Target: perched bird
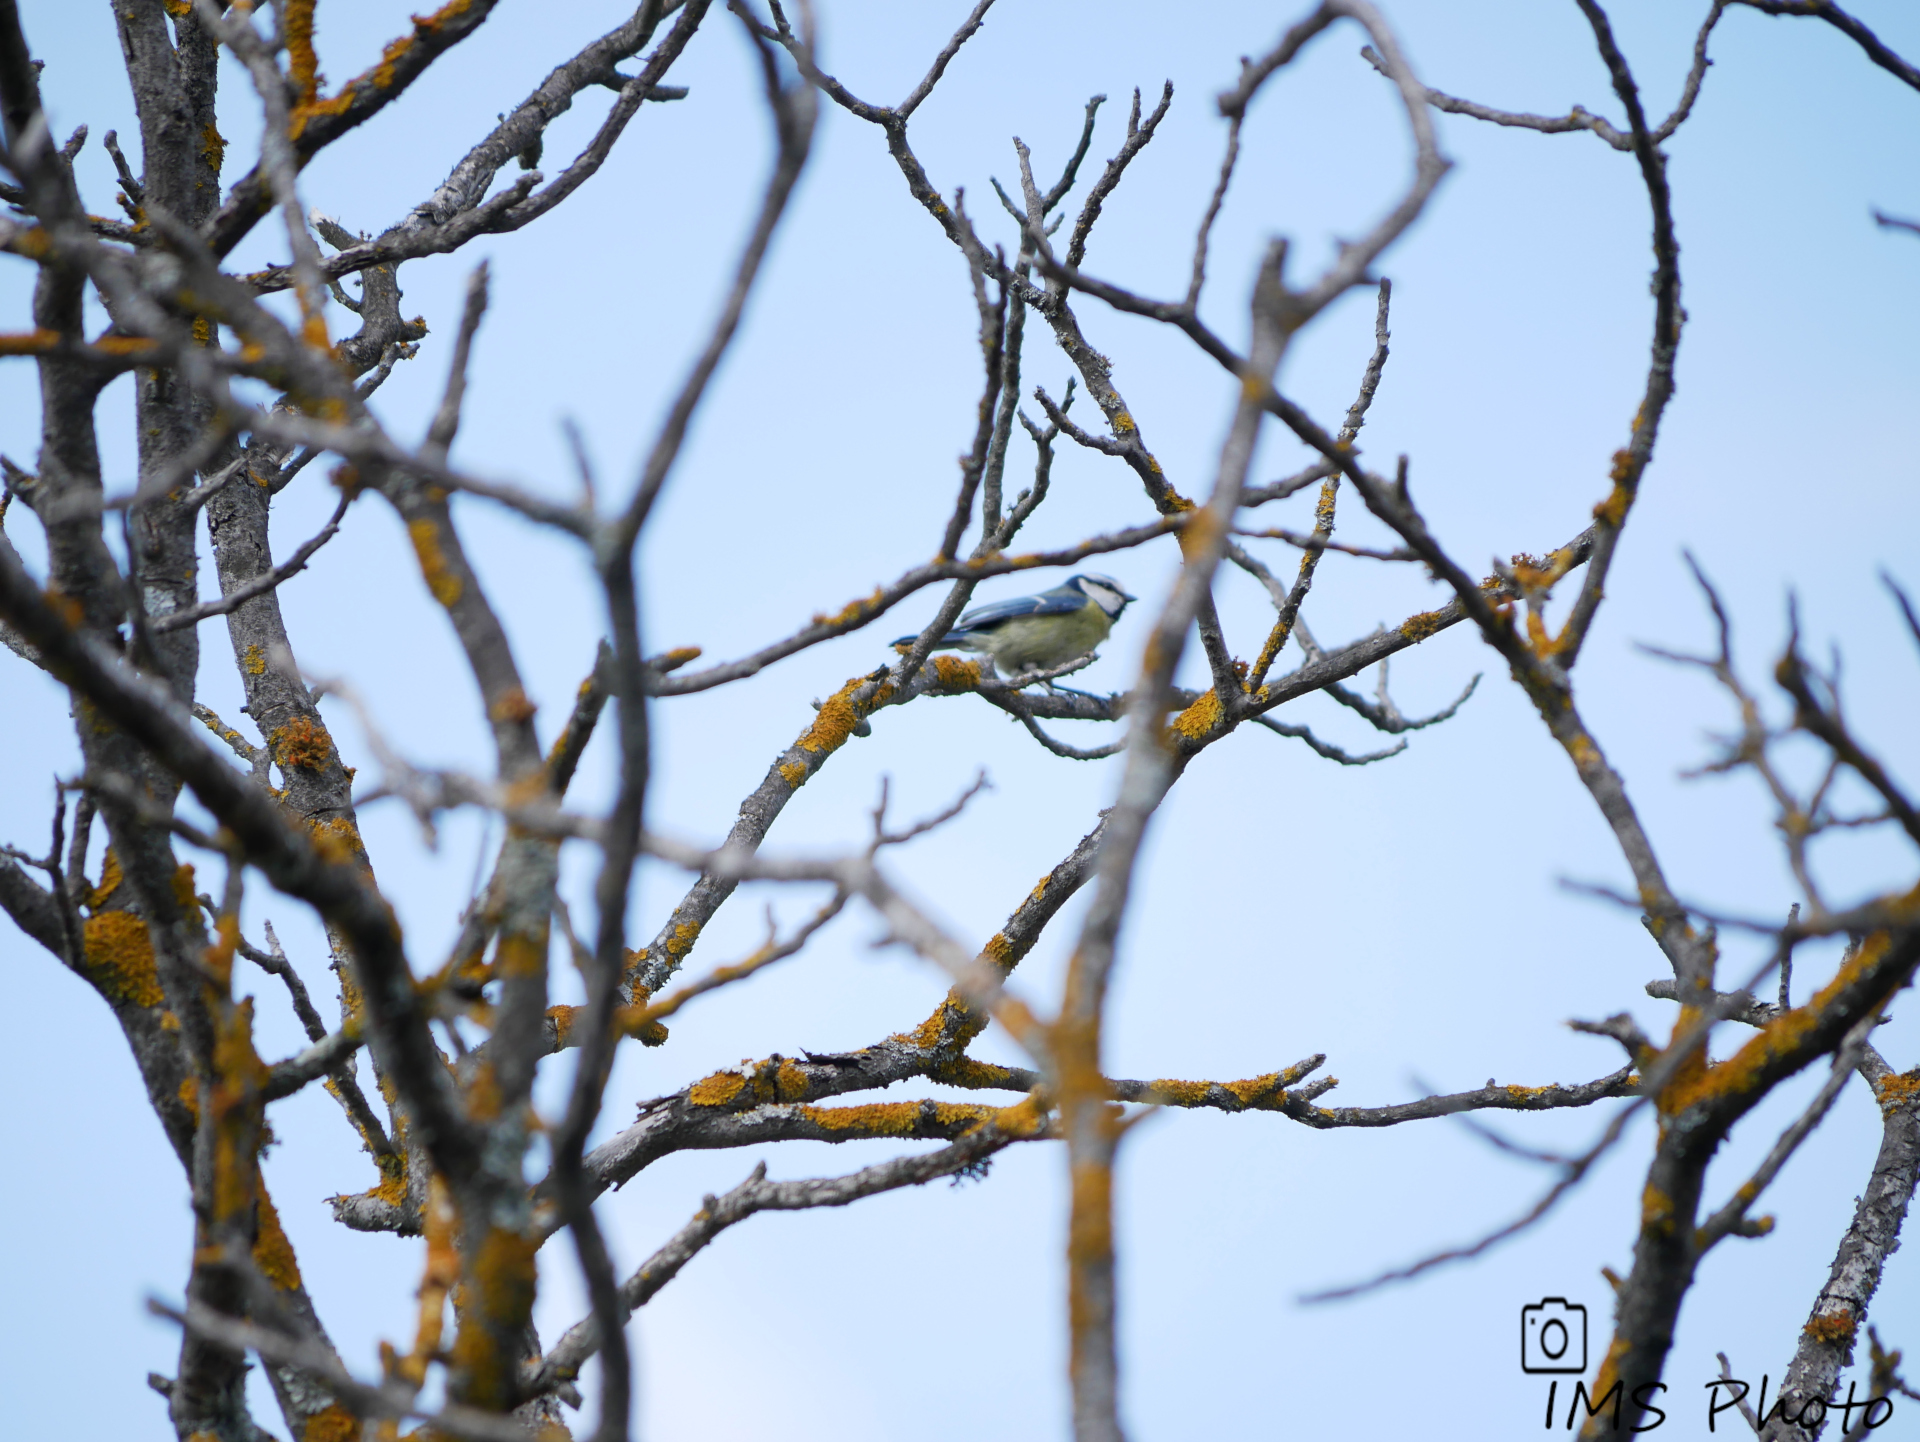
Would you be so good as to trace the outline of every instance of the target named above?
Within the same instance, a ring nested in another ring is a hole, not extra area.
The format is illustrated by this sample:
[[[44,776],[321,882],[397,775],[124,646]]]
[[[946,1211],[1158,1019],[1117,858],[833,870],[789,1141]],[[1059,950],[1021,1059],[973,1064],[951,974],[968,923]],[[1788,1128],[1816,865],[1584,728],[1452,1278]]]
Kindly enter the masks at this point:
[[[986,653],[1000,672],[1008,675],[1058,666],[1090,652],[1105,639],[1126,605],[1136,599],[1109,576],[1079,573],[1058,586],[1038,594],[994,603],[967,612],[933,649],[956,649]],[[910,635],[894,641],[894,646],[909,646],[919,638]]]

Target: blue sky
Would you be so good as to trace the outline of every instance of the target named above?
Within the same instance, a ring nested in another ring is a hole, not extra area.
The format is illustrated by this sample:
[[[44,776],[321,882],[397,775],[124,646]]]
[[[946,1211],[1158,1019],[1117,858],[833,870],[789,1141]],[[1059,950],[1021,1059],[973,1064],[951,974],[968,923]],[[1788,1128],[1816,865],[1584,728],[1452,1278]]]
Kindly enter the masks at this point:
[[[1732,716],[1712,686],[1635,648],[1706,646],[1710,624],[1680,556],[1689,547],[1726,596],[1748,680],[1764,685],[1795,592],[1813,655],[1840,649],[1850,720],[1914,784],[1917,656],[1875,575],[1920,587],[1914,343],[1920,240],[1874,227],[1870,208],[1920,215],[1914,94],[1829,28],[1737,11],[1722,21],[1698,111],[1669,146],[1688,320],[1675,398],[1578,681],[1581,703],[1687,898],[1770,917],[1797,898],[1752,779],[1682,781]],[[1242,1078],[1324,1050],[1348,1105],[1482,1084],[1585,1080],[1614,1068],[1618,1050],[1562,1024],[1626,1009],[1660,1027],[1670,1010],[1641,991],[1665,966],[1633,916],[1560,885],[1626,876],[1597,813],[1490,651],[1458,629],[1395,661],[1392,690],[1409,713],[1434,709],[1487,673],[1461,715],[1378,767],[1340,769],[1271,734],[1237,734],[1196,761],[1152,830],[1112,1010],[1109,1064],[1120,1075]],[[1548,1178],[1448,1123],[1318,1134],[1276,1117],[1168,1114],[1127,1144],[1120,1205],[1127,1415],[1138,1437],[1400,1432],[1479,1438],[1537,1426],[1543,1390],[1513,1360],[1517,1308],[1559,1294],[1607,1316],[1600,1266],[1627,1267],[1649,1137],[1642,1127],[1551,1220],[1487,1259],[1351,1303],[1309,1309],[1295,1299],[1472,1236],[1524,1209]],[[909,198],[875,131],[828,106],[795,208],[642,549],[648,643],[738,656],[927,557],[946,518],[977,395],[972,307],[959,257]],[[844,1213],[757,1218],[718,1241],[635,1324],[647,1438],[1050,1438],[1064,1433],[1061,1156],[1037,1147],[1004,1157],[986,1184],[881,1197]],[[1392,359],[1361,443],[1376,466],[1407,453],[1415,498],[1463,565],[1560,544],[1583,527],[1641,394],[1651,314],[1647,212],[1632,162],[1588,135],[1540,136],[1438,117],[1452,171],[1424,217],[1380,264],[1395,286]],[[600,176],[540,225],[400,272],[432,335],[375,402],[397,436],[418,437],[438,397],[468,268],[487,256],[494,286],[455,462],[561,495],[573,486],[560,420],[576,418],[610,490],[629,477],[714,310],[769,154],[747,46],[716,14],[675,72],[691,98],[645,109]],[[155,1436],[166,1425],[143,1373],[171,1370],[175,1336],[143,1317],[145,1294],[179,1295],[189,1240],[184,1188],[104,1007],[9,928],[0,949],[14,1000],[0,1033],[17,1186],[3,1200],[12,1285],[37,1321],[0,1359],[0,1384],[45,1426]],[[1090,160],[1113,153],[1130,89],[1175,82],[1174,109],[1095,229],[1088,268],[1153,295],[1177,294],[1223,138],[1210,98],[1295,15],[1253,5],[1002,4],[913,121],[913,145],[944,192],[962,184],[985,235],[1013,243],[987,182],[1014,178],[1012,134],[1057,168],[1092,92],[1110,96]],[[958,934],[980,941],[1110,804],[1119,764],[1059,761],[983,704],[949,699],[886,713],[787,808],[769,846],[820,849],[856,841],[883,773],[902,816],[938,809],[984,766],[995,789],[892,864]],[[1298,280],[1391,202],[1408,171],[1402,120],[1349,25],[1327,34],[1259,100],[1217,239],[1205,315],[1238,338],[1259,248],[1287,234]],[[352,680],[412,758],[484,771],[489,750],[462,661],[389,513],[369,500],[281,599],[303,665]],[[1873,1159],[1878,1115],[1857,1083],[1770,1193],[1775,1235],[1717,1249],[1680,1319],[1668,1436],[1701,1432],[1715,1352],[1777,1381]],[[558,60],[621,18],[620,6],[509,4],[399,103],[309,168],[305,199],[358,231],[389,225]],[[606,1118],[744,1056],[857,1046],[919,1021],[944,988],[852,914],[799,959],[676,1018],[672,1045],[622,1060]],[[880,623],[730,688],[657,706],[656,822],[714,840],[819,698],[886,658],[883,641],[932,614],[931,592]],[[330,1102],[313,1091],[281,1104],[267,1175],[333,1336],[355,1367],[409,1328],[418,1243],[341,1233],[321,1199],[372,1181]],[[1385,7],[1428,84],[1513,110],[1619,112],[1575,6],[1404,1]],[[465,501],[458,514],[551,732],[604,626],[578,549]],[[1205,493],[1235,388],[1178,336],[1086,301],[1078,309],[1159,458],[1187,493]],[[362,824],[417,958],[445,948],[482,844],[477,818],[451,818],[432,854],[404,814],[375,806]],[[136,135],[107,6],[26,7],[56,125]],[[5,671],[0,834],[43,845],[51,776],[76,764],[63,695],[15,662]],[[963,11],[825,0],[826,65],[866,99],[902,96]],[[618,1260],[629,1269],[759,1154],[670,1157],[602,1205]],[[1023,544],[1053,545],[1150,517],[1118,462],[1068,449]],[[1351,294],[1297,341],[1281,383],[1324,421],[1344,413],[1371,345],[1372,295]],[[1305,614],[1326,643],[1439,603],[1419,571],[1329,557]],[[1671,107],[1702,7],[1628,3],[1613,18],[1654,113]],[[1123,688],[1178,555],[1170,541],[1102,563],[1149,603],[1127,614],[1086,686]],[[322,67],[337,83],[375,59],[407,7],[328,0],[318,8]],[[1836,840],[1822,876],[1842,899],[1912,881],[1912,850],[1889,836]],[[1820,1081],[1807,1074],[1749,1120],[1710,1174],[1710,1198],[1736,1185]],[[757,945],[764,901],[794,916],[808,899],[747,889],[703,937],[696,966]],[[30,465],[38,410],[30,366],[0,367],[0,448]],[[1891,1345],[1920,1345],[1913,1247],[1890,1264],[1874,1318]],[[256,884],[248,932],[270,917],[315,987],[326,983],[319,931]],[[1528,1145],[1577,1150],[1605,1125],[1601,1110],[1500,1121]],[[276,551],[316,531],[332,505],[317,469],[277,503]],[[774,1149],[774,1176],[828,1175],[886,1154],[863,1144]],[[1219,604],[1241,655],[1265,634],[1264,595],[1233,574]],[[130,389],[117,382],[100,411],[112,478],[132,475]],[[1074,907],[1018,976],[1027,996],[1055,996]],[[228,69],[229,178],[255,144],[256,104]],[[1356,749],[1373,739],[1337,706],[1311,697],[1285,713]],[[650,938],[685,878],[649,867],[632,918]],[[1920,54],[1920,22],[1907,6],[1856,7],[1896,50]],[[550,175],[598,123],[600,91],[549,132]],[[547,1335],[581,1310],[564,1251],[541,1293]],[[231,718],[240,698],[212,621],[202,696]],[[1068,365],[1031,325],[1026,378],[1058,395]],[[1877,1042],[1896,1068],[1920,1063],[1906,998]],[[300,1044],[279,997],[261,986],[263,1052]],[[110,209],[110,171],[96,142],[79,159],[90,208]],[[0,305],[23,326],[29,272],[0,267]],[[1270,432],[1255,475],[1285,474],[1299,449]],[[284,254],[264,226],[235,259],[249,266]],[[604,796],[610,771],[596,747],[576,794]],[[1385,540],[1350,502],[1345,540]],[[9,534],[33,558],[39,538],[17,507]],[[348,761],[368,753],[342,711]]]

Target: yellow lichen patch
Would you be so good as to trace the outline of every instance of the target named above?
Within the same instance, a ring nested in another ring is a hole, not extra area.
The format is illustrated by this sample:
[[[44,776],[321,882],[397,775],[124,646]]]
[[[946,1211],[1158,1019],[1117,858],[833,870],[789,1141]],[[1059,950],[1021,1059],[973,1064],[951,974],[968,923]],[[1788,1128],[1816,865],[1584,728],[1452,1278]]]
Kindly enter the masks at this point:
[[[925,1122],[940,1130],[977,1125],[993,1119],[1001,1109],[979,1105],[924,1101],[917,1102],[879,1103],[842,1107],[801,1106],[797,1110],[800,1116],[825,1130],[855,1134],[864,1137],[909,1137]]]
[[[658,1046],[664,1044],[670,1037],[669,1027],[658,1020],[646,1017],[641,1008],[641,1018],[624,1026],[627,1035],[631,1036],[647,1046]]]
[[[252,1255],[256,1265],[273,1285],[284,1292],[301,1286],[301,1278],[294,1251],[284,1232],[273,1203],[263,1190],[258,1200],[258,1231]]]
[[[808,1079],[803,1069],[792,1060],[782,1058],[778,1066],[774,1078],[775,1097],[782,1102],[797,1101],[806,1095],[808,1088]]]
[[[1908,1072],[1885,1077],[1873,1086],[1883,1113],[1889,1113],[1903,1105],[1912,1106],[1920,1096],[1920,1067]]]
[[[1592,514],[1596,519],[1617,530],[1623,524],[1631,499],[1631,491],[1616,478],[1616,482],[1607,500],[1594,506]]]
[[[217,176],[222,168],[227,141],[219,134],[214,124],[210,123],[203,127],[201,138],[201,155],[212,172]],[[313,0],[307,0],[309,11]]]
[[[502,1115],[503,1099],[496,1073],[491,1063],[483,1059],[476,1065],[466,1092],[467,1110],[470,1117],[480,1121],[495,1121]]]
[[[808,769],[804,763],[796,761],[779,764],[777,770],[790,789],[798,790],[808,778]]]
[[[568,1045],[571,1032],[577,1017],[582,1008],[569,1005],[558,1005],[548,1008],[544,1015],[556,1025],[556,1047],[563,1048]]]
[[[1003,972],[1010,971],[1016,963],[1012,944],[1003,932],[996,932],[982,948],[982,955],[997,965]]]
[[[884,591],[877,587],[870,597],[853,601],[835,614],[816,613],[812,618],[815,625],[834,627],[853,623],[878,610],[884,602]]]
[[[686,922],[676,926],[672,934],[665,943],[664,948],[669,956],[677,960],[684,957],[693,947],[701,931],[700,922]]]
[[[1642,1230],[1654,1233],[1666,1233],[1671,1231],[1674,1220],[1674,1210],[1672,1201],[1666,1194],[1655,1186],[1649,1185],[1644,1189],[1642,1203]]]
[[[315,848],[324,859],[337,864],[357,860],[359,849],[359,836],[354,823],[347,818],[320,816],[309,819],[307,824]]]
[[[1888,933],[1876,931],[1840,967],[1833,978],[1803,1006],[1772,1018],[1734,1055],[1718,1065],[1703,1066],[1693,1073],[1684,1068],[1661,1094],[1660,1110],[1669,1116],[1697,1103],[1719,1097],[1744,1094],[1776,1059],[1792,1051],[1816,1027],[1827,1008],[1863,971],[1879,963],[1889,944]],[[1683,1008],[1682,1026],[1689,1011]]]
[[[295,92],[294,99],[296,105],[310,105],[316,98],[321,78],[318,72],[313,36],[315,0],[285,0],[280,13],[281,26],[288,53],[290,79]]]
[[[889,1038],[923,1050],[938,1050],[946,1039],[955,1022],[966,1014],[964,1004],[955,992],[950,992],[931,1015],[911,1032],[896,1034]]]
[[[104,856],[102,876],[99,886],[91,891],[86,903],[92,909],[99,909],[117,890],[123,879],[123,874],[116,852],[109,846]]]
[[[290,118],[290,138],[298,139],[309,122],[317,118],[336,118],[349,112],[362,89],[388,90],[396,77],[398,62],[413,48],[418,34],[429,20],[415,16],[416,34],[395,39],[384,46],[381,61],[374,67],[346,84],[337,95],[308,102],[295,108]],[[446,10],[464,10],[471,0],[453,0],[452,4],[437,12],[435,18]]]
[[[1150,1084],[1150,1090],[1141,1100],[1152,1103],[1185,1107],[1196,1107],[1204,1105],[1211,1088],[1208,1082],[1170,1079],[1157,1079]]]
[[[183,911],[191,912],[197,907],[197,900],[194,889],[195,872],[191,863],[183,863],[176,867],[172,877],[172,888],[175,900]]]
[[[994,1113],[991,1119],[993,1125],[1002,1132],[1015,1137],[1031,1137],[1044,1130],[1048,1121],[1046,1109],[1036,1098],[1029,1096],[1021,1101]]]
[[[338,1403],[332,1403],[308,1419],[302,1431],[301,1442],[360,1442],[362,1434],[360,1421]]]
[[[1615,451],[1611,459],[1609,477],[1617,487],[1627,482],[1633,473],[1633,458],[1629,450],[1623,449]],[[1624,502],[1621,509],[1624,513]]]
[[[970,691],[978,688],[982,675],[981,663],[977,661],[965,661],[953,656],[943,654],[933,657],[933,665],[938,684],[942,689],[952,691]]]
[[[262,648],[256,643],[250,643],[245,649],[243,661],[246,670],[253,675],[262,675],[266,668],[266,657]]]
[[[1223,1089],[1232,1095],[1244,1105],[1253,1105],[1258,1101],[1269,1097],[1280,1090],[1280,1074],[1275,1072],[1248,1079],[1223,1084]]]
[[[1200,740],[1211,734],[1219,726],[1222,714],[1222,706],[1217,692],[1210,689],[1203,693],[1171,722],[1172,729],[1191,740]]]
[[[377,1162],[384,1179],[364,1195],[396,1206],[403,1204],[407,1198],[408,1182],[404,1162],[398,1155],[378,1158]]]
[[[1399,628],[1400,634],[1411,642],[1417,643],[1426,639],[1436,633],[1441,627],[1442,617],[1440,611],[1430,611],[1417,614],[1407,619]]]
[[[724,1106],[734,1100],[746,1087],[746,1078],[737,1072],[729,1071],[719,1071],[695,1083],[688,1091],[688,1098],[694,1105],[713,1107]]]
[[[1543,1096],[1555,1089],[1550,1086],[1528,1087],[1516,1085],[1508,1085],[1500,1089],[1517,1101],[1524,1101]]]
[[[1844,1344],[1853,1338],[1857,1325],[1856,1320],[1850,1311],[1843,1310],[1814,1316],[1804,1325],[1803,1332],[1816,1341],[1830,1345]]]
[[[1573,735],[1566,743],[1566,750],[1576,766],[1582,770],[1591,769],[1601,764],[1600,754],[1591,739],[1584,732]]]
[[[511,686],[490,708],[490,715],[494,721],[504,723],[518,723],[531,720],[536,713],[537,708],[527,697],[523,689],[518,686]]]
[[[523,979],[541,975],[545,970],[547,947],[544,926],[539,936],[532,936],[520,931],[514,931],[502,936],[496,949],[495,962],[496,974],[502,978]]]
[[[197,1078],[190,1075],[183,1079],[177,1091],[177,1095],[197,1125],[200,1118],[199,1089]]]
[[[450,608],[458,602],[463,592],[462,581],[451,572],[441,544],[438,525],[433,519],[422,517],[409,522],[408,531],[425,580],[432,595],[444,607]]]
[[[142,1007],[160,1006],[166,1000],[158,979],[149,929],[144,919],[125,911],[108,911],[89,918],[83,925],[83,956],[89,975],[110,1000]]]
[[[963,1056],[933,1068],[928,1074],[933,1080],[954,1086],[983,1088],[1003,1085],[1014,1075],[1009,1068]]]
[[[860,720],[850,698],[864,681],[865,677],[856,677],[831,696],[821,707],[812,725],[794,744],[798,749],[815,754],[827,754],[839,749],[853,732]]]
[[[269,734],[269,739],[274,760],[284,770],[295,767],[317,773],[323,772],[334,757],[333,743],[323,727],[307,716],[297,716]]]
[[[469,1401],[488,1407],[501,1405],[513,1395],[513,1378],[508,1366],[537,1294],[536,1251],[539,1243],[514,1231],[493,1226],[471,1253],[466,1282],[461,1288],[460,1328],[450,1353],[454,1368],[465,1374]]]

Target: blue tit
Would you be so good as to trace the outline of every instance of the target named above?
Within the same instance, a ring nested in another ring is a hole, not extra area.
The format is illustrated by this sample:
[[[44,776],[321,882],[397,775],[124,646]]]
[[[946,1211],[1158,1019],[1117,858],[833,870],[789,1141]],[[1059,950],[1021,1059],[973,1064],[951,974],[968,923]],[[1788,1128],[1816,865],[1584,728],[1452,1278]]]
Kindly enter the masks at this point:
[[[1112,578],[1095,574],[1078,574],[1055,588],[1031,596],[1001,601],[966,612],[933,649],[956,649],[985,653],[1003,675],[1058,666],[1090,652],[1109,635],[1113,624],[1133,598]],[[910,646],[918,637],[906,635],[892,643],[896,646]]]

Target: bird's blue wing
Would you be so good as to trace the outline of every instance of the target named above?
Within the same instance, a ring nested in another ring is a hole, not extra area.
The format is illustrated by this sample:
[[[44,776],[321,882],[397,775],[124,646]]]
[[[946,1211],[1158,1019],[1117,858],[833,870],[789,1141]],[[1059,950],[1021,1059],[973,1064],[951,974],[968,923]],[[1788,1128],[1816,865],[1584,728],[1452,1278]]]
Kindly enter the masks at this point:
[[[956,630],[981,630],[1019,617],[1069,614],[1080,610],[1089,604],[1087,598],[1076,590],[1063,587],[1036,595],[1009,599],[971,610],[961,617]]]

